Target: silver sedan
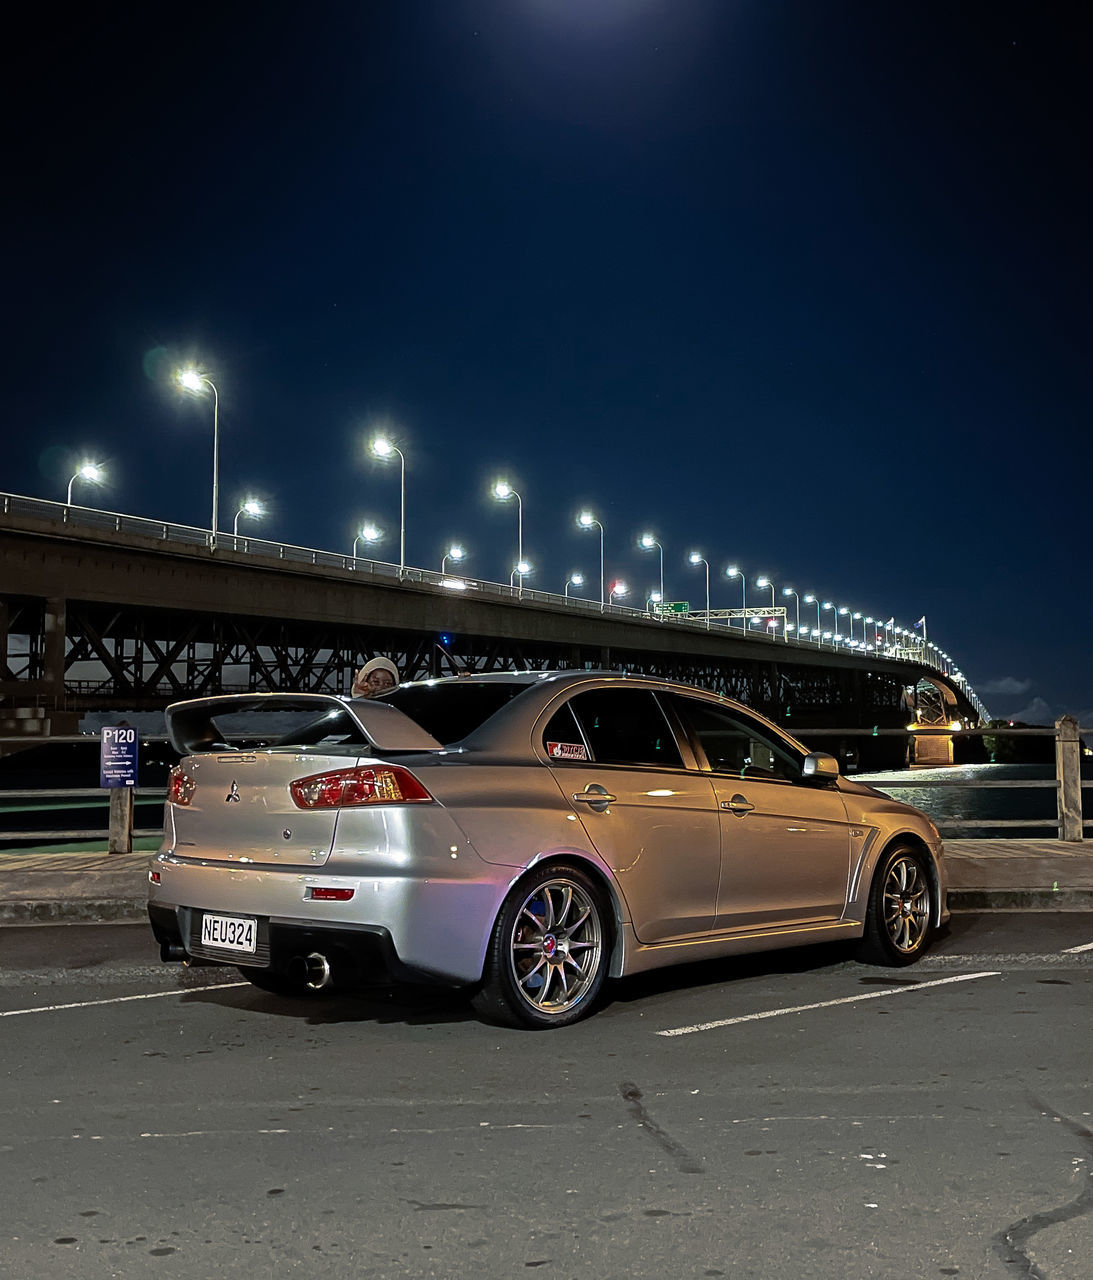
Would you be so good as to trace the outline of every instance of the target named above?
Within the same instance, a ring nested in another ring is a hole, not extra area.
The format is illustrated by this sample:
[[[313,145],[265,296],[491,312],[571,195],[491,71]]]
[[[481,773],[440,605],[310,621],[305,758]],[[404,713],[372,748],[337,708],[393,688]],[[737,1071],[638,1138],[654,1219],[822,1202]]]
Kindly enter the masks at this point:
[[[752,710],[704,690],[650,678],[584,671],[485,674],[406,684],[375,700],[275,694],[198,699],[169,707],[168,728],[182,759],[170,778],[163,845],[150,866],[149,914],[164,960],[196,959],[234,965],[258,987],[287,994],[395,978],[467,985],[481,1016],[510,1025],[544,1029],[572,1023],[593,1009],[607,979],[677,963],[841,939],[857,939],[862,959],[895,966],[915,961],[948,916],[943,848],[937,830],[924,814],[840,775],[834,757],[809,750]]]

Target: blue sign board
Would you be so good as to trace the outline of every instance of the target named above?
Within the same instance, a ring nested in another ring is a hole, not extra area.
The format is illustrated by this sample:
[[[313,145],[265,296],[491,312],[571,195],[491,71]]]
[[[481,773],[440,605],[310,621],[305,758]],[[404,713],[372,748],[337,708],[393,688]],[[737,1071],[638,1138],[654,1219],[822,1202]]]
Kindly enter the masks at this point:
[[[137,782],[138,756],[138,731],[132,727],[102,727],[101,734],[100,787],[105,788],[136,787]]]

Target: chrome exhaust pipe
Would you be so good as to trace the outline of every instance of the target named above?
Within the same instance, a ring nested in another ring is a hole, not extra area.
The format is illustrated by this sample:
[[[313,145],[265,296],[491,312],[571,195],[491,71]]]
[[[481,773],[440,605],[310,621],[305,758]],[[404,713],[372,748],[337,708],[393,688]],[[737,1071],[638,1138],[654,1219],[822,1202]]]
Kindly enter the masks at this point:
[[[313,990],[320,990],[326,987],[331,982],[331,969],[328,959],[320,953],[314,952],[305,957],[305,971],[307,986]]]

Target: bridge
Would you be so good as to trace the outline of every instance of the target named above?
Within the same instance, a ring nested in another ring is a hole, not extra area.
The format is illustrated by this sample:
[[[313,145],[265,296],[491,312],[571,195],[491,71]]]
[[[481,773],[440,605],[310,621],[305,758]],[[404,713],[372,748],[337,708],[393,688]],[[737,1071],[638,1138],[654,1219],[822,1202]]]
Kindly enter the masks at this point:
[[[906,740],[876,735],[912,724],[978,726],[986,716],[977,699],[919,642],[853,646],[752,629],[745,611],[657,613],[304,548],[222,534],[211,544],[210,531],[11,495],[0,495],[0,734],[72,732],[84,712],[156,710],[177,699],[226,691],[298,691],[348,693],[354,670],[377,652],[392,657],[405,679],[515,668],[608,668],[678,679],[716,690],[757,708],[795,733],[836,726],[871,738],[876,767],[906,753]],[[770,620],[780,610],[750,610]]]

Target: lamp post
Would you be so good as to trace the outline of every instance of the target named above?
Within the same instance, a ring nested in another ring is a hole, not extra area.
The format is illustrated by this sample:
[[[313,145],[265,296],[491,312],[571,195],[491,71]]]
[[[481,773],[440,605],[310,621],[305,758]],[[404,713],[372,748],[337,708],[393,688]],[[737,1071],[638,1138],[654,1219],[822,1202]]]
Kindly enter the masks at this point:
[[[652,606],[662,604],[663,600],[662,592],[652,591],[647,598],[646,603],[646,612],[652,615],[653,611]],[[658,611],[657,617],[663,620],[663,614]]]
[[[639,540],[639,545],[642,549],[650,550],[654,547],[658,548],[660,569],[659,576],[659,592],[661,600],[663,600],[664,594],[664,576],[663,547],[655,537],[649,533],[644,533]]]
[[[520,494],[512,488],[507,481],[501,480],[496,482],[493,488],[493,494],[498,500],[506,501],[510,498],[515,498],[517,503],[518,519],[518,548],[517,563],[523,563],[522,520],[522,499]],[[521,593],[523,581],[521,576]]]
[[[820,637],[817,642],[819,644],[822,639],[822,626],[820,616],[820,603],[817,597],[809,592],[804,598],[805,604],[815,604],[817,617],[816,626],[814,633]]]
[[[831,610],[833,614],[833,634],[836,641],[840,638],[838,630],[838,606],[831,602],[822,602],[822,609],[827,610]]]
[[[742,590],[742,610],[746,610],[746,578],[741,569],[736,566],[729,566],[726,570],[726,577],[731,579],[738,577],[740,578]],[[741,621],[743,629],[746,631],[747,627],[747,620],[746,616],[742,614]]]
[[[783,597],[793,596],[795,600],[795,632],[798,638],[800,637],[800,598],[797,592],[793,589],[787,587],[782,590]]]
[[[510,589],[515,586],[515,579],[518,575],[520,579],[520,591],[522,595],[523,580],[526,575],[531,572],[531,565],[525,561],[521,560],[514,567],[510,577]]]
[[[583,586],[584,582],[583,575],[578,572],[574,572],[567,580],[564,591],[564,598],[568,599],[570,586],[579,587]]]
[[[372,523],[367,523],[361,527],[354,541],[351,554],[354,559],[356,558],[358,543],[363,541],[372,544],[379,542],[382,538],[382,532],[377,526]]]
[[[698,552],[692,552],[689,557],[689,561],[693,565],[703,564],[705,566],[706,598],[706,628],[709,629],[710,625],[710,574],[708,561]]]
[[[771,593],[771,606],[772,612],[775,608],[775,585],[769,578],[764,575],[756,579],[756,585],[760,588],[769,588]],[[768,625],[768,632],[773,629]]]
[[[178,372],[177,379],[179,385],[192,394],[203,394],[206,386],[213,392],[214,412],[213,416],[214,432],[211,533],[210,545],[215,547],[218,518],[219,476],[219,439],[218,390],[214,383],[207,375],[191,367]]]
[[[405,570],[405,458],[401,450],[386,438],[381,436],[373,440],[372,449],[375,456],[385,460],[394,454],[398,455],[400,463],[400,578]]]
[[[578,518],[578,524],[581,528],[588,529],[594,526],[598,527],[600,532],[600,600],[602,609],[605,603],[604,554],[604,527],[590,512],[586,511],[580,514]]]
[[[105,479],[105,473],[102,467],[98,464],[88,462],[80,465],[68,483],[66,505],[72,505],[72,493],[75,480],[80,479],[95,484],[101,484]]]
[[[614,603],[615,597],[622,597],[628,594],[629,589],[627,585],[624,581],[616,581],[611,586],[609,596],[610,602]]]
[[[238,535],[238,524],[241,516],[245,515],[253,519],[261,518],[265,513],[261,503],[255,499],[246,499],[240,506],[235,515],[233,525],[233,540],[237,541]]]
[[[442,576],[446,571],[446,563],[450,559],[458,563],[464,559],[466,554],[465,550],[461,545],[455,544],[450,544],[448,551],[442,559],[441,570]]]

